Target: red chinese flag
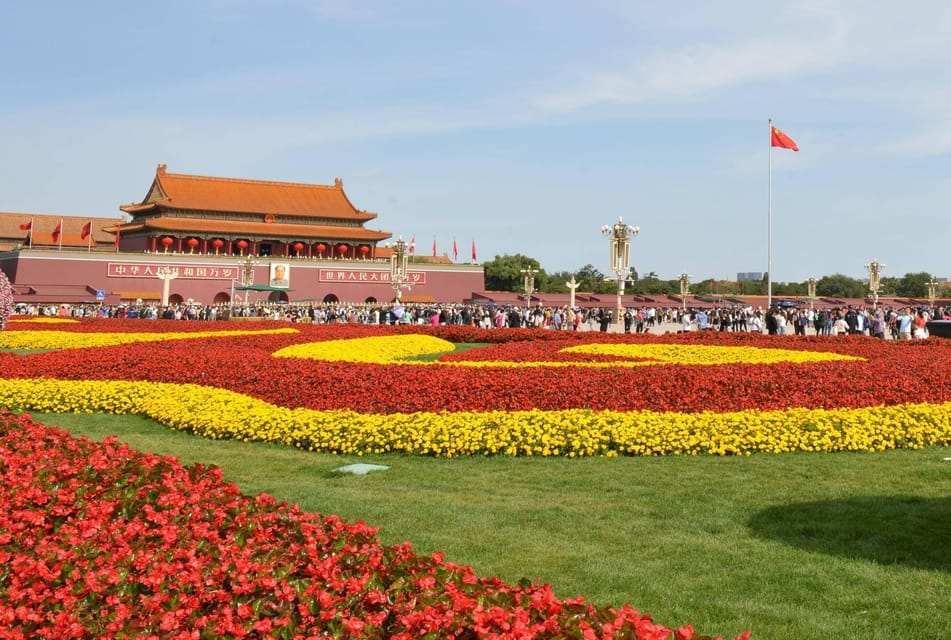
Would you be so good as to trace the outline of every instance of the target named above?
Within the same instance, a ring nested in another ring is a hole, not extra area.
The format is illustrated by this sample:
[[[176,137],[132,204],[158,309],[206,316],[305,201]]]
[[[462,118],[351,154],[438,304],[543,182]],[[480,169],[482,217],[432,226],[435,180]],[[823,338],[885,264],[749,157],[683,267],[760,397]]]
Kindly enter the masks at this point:
[[[117,226],[116,231],[114,244],[116,249],[118,250],[119,246],[120,238],[121,228]]]
[[[433,258],[437,258],[437,247],[436,240],[434,239],[432,248],[432,252]]]
[[[24,224],[20,224],[19,227],[20,230],[25,230],[23,231],[31,230],[33,224],[32,220],[29,222]]]
[[[458,250],[455,238],[454,237],[453,244],[453,259],[454,261],[458,261]]]
[[[471,251],[472,262],[477,262],[477,258],[476,245],[473,238],[472,242]]]
[[[82,228],[81,233],[81,239],[86,239],[91,233],[91,221],[86,223]]]
[[[413,235],[409,244],[409,254],[414,256],[415,252],[415,235]]]
[[[774,125],[771,129],[771,147],[777,147],[799,151],[797,144],[787,135],[776,127]]]
[[[62,231],[62,219],[53,231],[51,235],[54,243],[58,242],[60,235]]]

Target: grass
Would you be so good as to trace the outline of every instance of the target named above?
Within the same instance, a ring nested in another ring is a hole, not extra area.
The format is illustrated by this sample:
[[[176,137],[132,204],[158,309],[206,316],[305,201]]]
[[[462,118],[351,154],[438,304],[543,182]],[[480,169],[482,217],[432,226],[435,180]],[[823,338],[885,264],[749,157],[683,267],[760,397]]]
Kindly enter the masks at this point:
[[[407,361],[435,362],[442,356],[448,354],[456,354],[473,349],[489,346],[491,343],[455,343],[454,349],[450,350],[406,358]]]
[[[33,414],[36,420],[99,440],[113,433],[136,449],[177,456],[185,464],[198,461],[222,466],[227,478],[250,494],[264,492],[311,510],[377,525],[385,543],[411,541],[419,554],[445,550],[449,559],[512,582],[524,577],[550,583],[561,598],[582,595],[598,605],[631,604],[669,627],[690,623],[700,632],[729,637],[751,628],[756,639],[943,639],[949,637],[951,614],[951,461],[951,449],[901,450],[881,453],[756,455],[751,457],[692,457],[579,459],[501,458],[440,459],[395,455],[365,458],[308,453],[274,445],[212,441],[169,430],[146,419],[133,416]],[[355,462],[385,464],[391,469],[362,476],[335,474],[332,469]]]

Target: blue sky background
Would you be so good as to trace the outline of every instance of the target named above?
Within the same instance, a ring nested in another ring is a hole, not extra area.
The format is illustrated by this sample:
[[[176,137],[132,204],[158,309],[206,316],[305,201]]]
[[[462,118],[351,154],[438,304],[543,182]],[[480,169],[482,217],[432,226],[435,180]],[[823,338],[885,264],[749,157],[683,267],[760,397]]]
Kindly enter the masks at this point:
[[[561,1],[324,1],[20,2],[0,0],[0,211],[88,216],[119,215],[118,205],[143,199],[160,162],[176,173],[329,184],[339,176],[354,206],[380,214],[373,226],[417,241],[417,253],[450,252],[455,237],[464,262],[474,239],[481,261],[510,252],[536,257],[547,271],[574,270],[588,263],[608,272],[608,244],[599,229],[621,217],[642,230],[633,242],[632,263],[641,273],[734,279],[737,272],[767,270],[768,117],[799,144],[801,151],[772,151],[772,260],[774,281],[797,281],[834,273],[865,277],[864,263],[878,257],[890,277],[920,271],[951,277],[947,207],[951,201],[951,3],[940,1],[817,0],[636,2],[616,0]]]

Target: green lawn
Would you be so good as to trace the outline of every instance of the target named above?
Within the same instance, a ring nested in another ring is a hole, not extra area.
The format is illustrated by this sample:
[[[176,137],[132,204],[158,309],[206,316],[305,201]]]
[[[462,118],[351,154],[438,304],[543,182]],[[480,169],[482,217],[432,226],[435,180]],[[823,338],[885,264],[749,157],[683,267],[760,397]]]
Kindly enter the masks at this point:
[[[478,573],[516,582],[521,576],[550,583],[561,598],[581,595],[598,605],[630,604],[672,628],[691,622],[699,632],[727,636],[752,628],[755,639],[945,639],[951,637],[951,465],[951,448],[876,453],[759,455],[750,457],[691,457],[574,459],[504,458],[438,459],[396,455],[367,458],[308,453],[278,446],[206,440],[171,431],[146,419],[129,416],[33,414],[36,420],[96,439],[115,434],[136,449],[177,456],[185,463],[199,461],[218,465],[246,494],[265,492],[308,509],[377,525],[384,542],[411,541],[417,553],[446,552],[449,560],[473,566]],[[334,474],[333,469],[354,462],[382,463],[392,468],[362,476]]]

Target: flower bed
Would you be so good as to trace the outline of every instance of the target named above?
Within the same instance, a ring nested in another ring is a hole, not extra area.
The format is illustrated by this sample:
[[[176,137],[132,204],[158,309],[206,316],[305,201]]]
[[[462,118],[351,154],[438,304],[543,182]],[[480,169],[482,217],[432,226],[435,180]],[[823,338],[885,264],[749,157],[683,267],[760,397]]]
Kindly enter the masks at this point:
[[[235,332],[230,324],[97,319],[69,327],[36,328],[23,325],[0,333],[0,347],[61,346],[67,350],[19,356],[0,352],[0,404],[24,410],[136,412],[173,427],[211,437],[280,442],[312,450],[354,453],[409,452],[430,455],[591,455],[746,454],[756,452],[869,450],[951,444],[951,343],[939,340],[890,343],[866,338],[822,339],[699,332],[690,335],[636,336],[528,330],[481,330],[468,327],[386,327],[258,323],[259,330]],[[434,364],[405,359],[443,351],[460,341],[496,343],[490,346],[442,356]],[[75,348],[94,340],[97,330],[132,342],[96,348]]]
[[[264,495],[249,498],[224,481],[218,468],[182,467],[174,459],[136,453],[111,438],[100,444],[74,439],[64,432],[0,410],[0,624],[5,638],[229,638],[252,637],[299,638],[572,638],[633,638],[644,640],[697,637],[688,624],[674,632],[630,608],[596,608],[580,599],[557,600],[548,586],[524,582],[514,585],[476,576],[470,568],[445,561],[441,552],[429,557],[416,556],[408,544],[383,546],[365,523],[348,524],[335,517],[304,512]]]

